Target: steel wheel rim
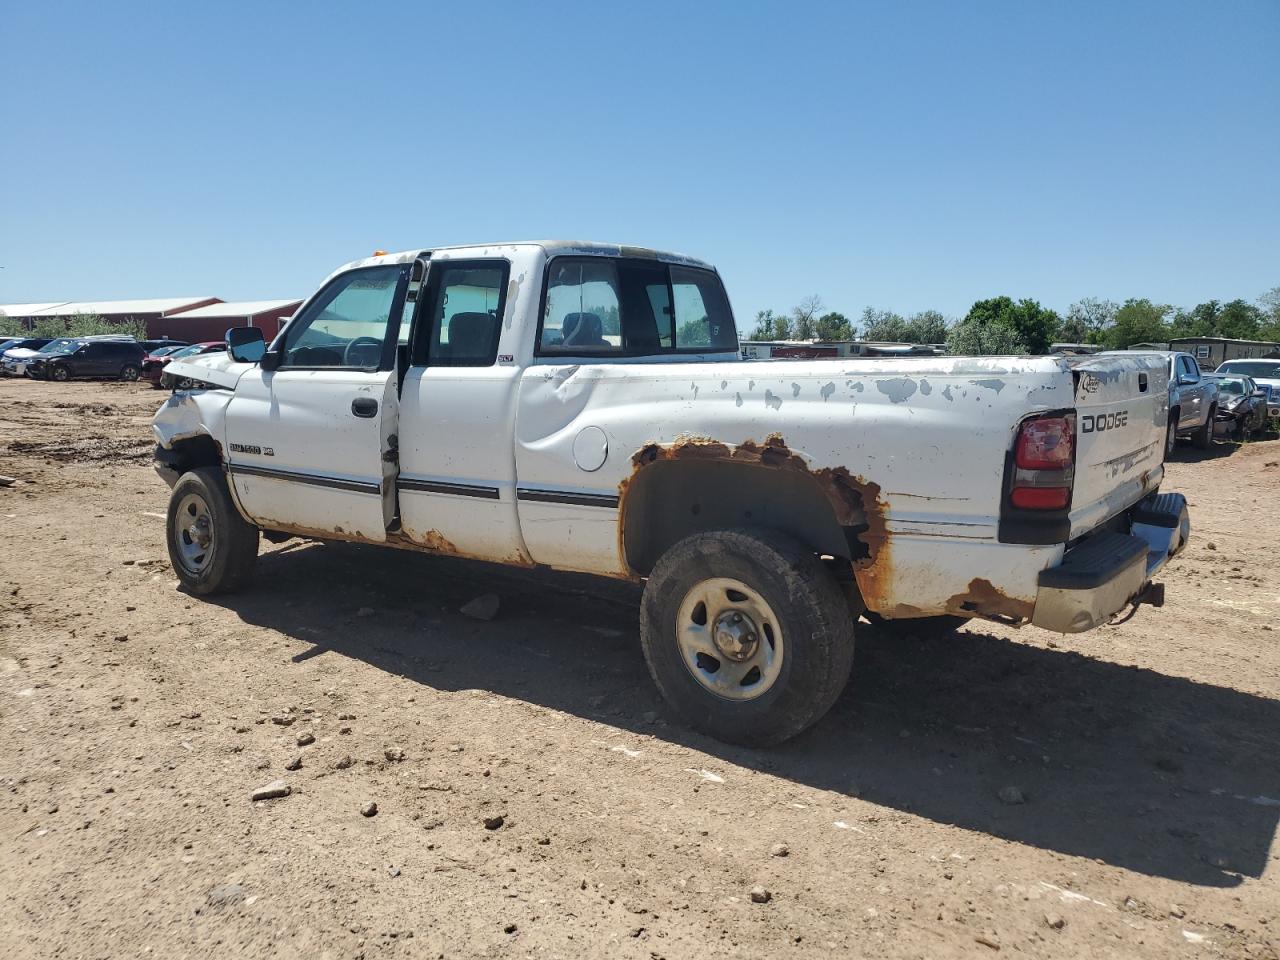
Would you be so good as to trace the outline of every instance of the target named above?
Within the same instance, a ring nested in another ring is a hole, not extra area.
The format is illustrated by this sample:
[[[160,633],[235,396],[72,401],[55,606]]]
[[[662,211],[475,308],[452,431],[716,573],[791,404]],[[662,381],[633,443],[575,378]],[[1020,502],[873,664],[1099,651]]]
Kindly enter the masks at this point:
[[[139,377],[139,372],[138,368],[130,366],[126,366],[122,372],[122,379],[126,381],[136,381]]]
[[[747,584],[733,578],[709,578],[694,585],[685,596],[677,613],[676,638],[681,660],[700,686],[720,698],[736,701],[753,700],[765,694],[779,679],[784,657],[784,640],[780,622],[763,596]]]
[[[211,561],[215,547],[212,516],[206,501],[199,493],[188,493],[179,501],[175,514],[172,537],[179,562],[187,573],[197,575],[207,567]]]
[[[69,375],[65,368],[61,367],[55,367],[50,375],[52,380],[59,381],[64,381],[69,379]]]

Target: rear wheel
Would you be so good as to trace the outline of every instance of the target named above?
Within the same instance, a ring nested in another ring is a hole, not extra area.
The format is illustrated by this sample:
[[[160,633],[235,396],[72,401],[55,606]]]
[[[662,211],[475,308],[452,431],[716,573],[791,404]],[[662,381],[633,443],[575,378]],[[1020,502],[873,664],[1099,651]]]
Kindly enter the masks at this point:
[[[232,503],[224,476],[218,467],[203,467],[184,474],[173,487],[167,515],[167,542],[172,567],[184,586],[195,595],[207,595],[232,591],[242,586],[251,574],[257,555],[259,535],[257,527],[244,520]]]
[[[131,382],[138,380],[140,371],[138,366],[134,364],[127,364],[122,367],[119,376],[122,381]]]
[[[788,740],[818,721],[833,705],[847,682],[853,663],[854,623],[840,586],[811,551],[785,535],[770,530],[742,529],[705,532],[685,538],[664,554],[648,578],[641,609],[641,641],[651,675],[666,700],[689,724],[723,741],[756,747]]]
[[[1212,446],[1213,434],[1217,411],[1216,405],[1211,405],[1204,424],[1193,432],[1192,437],[1194,445],[1200,450],[1209,450]]]

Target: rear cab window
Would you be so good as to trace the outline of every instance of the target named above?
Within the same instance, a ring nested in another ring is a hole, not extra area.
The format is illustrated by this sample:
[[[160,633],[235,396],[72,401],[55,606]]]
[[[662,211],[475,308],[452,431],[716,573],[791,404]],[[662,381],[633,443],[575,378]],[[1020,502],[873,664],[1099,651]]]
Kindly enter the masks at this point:
[[[719,277],[714,271],[641,258],[587,257],[556,257],[549,263],[544,291],[537,351],[540,356],[572,355],[577,356],[631,357],[681,353],[737,352],[738,342],[731,310]]]

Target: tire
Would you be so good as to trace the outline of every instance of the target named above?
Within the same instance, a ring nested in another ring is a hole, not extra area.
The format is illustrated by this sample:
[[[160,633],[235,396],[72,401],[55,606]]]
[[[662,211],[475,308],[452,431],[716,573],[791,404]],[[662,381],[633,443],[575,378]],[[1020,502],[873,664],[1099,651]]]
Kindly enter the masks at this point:
[[[854,654],[854,620],[839,584],[808,549],[779,532],[757,529],[732,529],[695,534],[675,544],[660,559],[648,578],[642,601],[640,622],[642,648],[653,680],[668,703],[691,726],[721,741],[750,746],[766,746],[790,739],[818,721],[835,702],[848,682]],[[738,645],[729,655],[717,637]]]
[[[1169,420],[1166,433],[1165,452],[1165,459],[1168,460],[1172,457],[1176,449],[1177,435],[1177,412],[1170,414]]]
[[[58,382],[67,382],[70,378],[70,371],[65,365],[59,364],[54,366],[49,370],[48,379]]]
[[[969,618],[951,615],[942,615],[905,619],[887,619],[872,611],[863,611],[862,616],[875,627],[892,636],[903,639],[914,637],[927,640],[934,639],[943,639],[952,635],[969,622]]]
[[[183,474],[173,488],[167,513],[166,536],[171,564],[181,583],[193,594],[204,596],[234,591],[244,585],[251,574],[257,557],[259,537],[258,528],[243,519],[232,502],[221,468],[212,466],[199,468]]]
[[[125,364],[122,368],[119,375],[119,380],[127,382],[136,382],[139,378],[140,370],[138,366],[134,364]]]
[[[159,383],[160,389],[172,389],[174,386],[174,380],[169,374],[162,374]]]
[[[1193,444],[1199,449],[1206,450],[1212,449],[1214,425],[1216,418],[1217,409],[1216,404],[1210,406],[1205,423],[1194,431],[1192,435]]]

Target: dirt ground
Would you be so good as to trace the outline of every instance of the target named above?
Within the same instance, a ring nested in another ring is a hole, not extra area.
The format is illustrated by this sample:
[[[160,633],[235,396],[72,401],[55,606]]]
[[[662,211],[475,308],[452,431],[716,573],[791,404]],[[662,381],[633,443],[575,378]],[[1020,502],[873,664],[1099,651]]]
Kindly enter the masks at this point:
[[[342,544],[264,544],[252,590],[210,603],[179,592],[163,546],[167,489],[151,470],[149,418],[163,395],[138,384],[0,382],[0,472],[19,479],[0,494],[0,955],[21,957],[732,957],[1191,956],[1280,958],[1280,509],[1280,441],[1177,452],[1164,488],[1184,492],[1193,505],[1193,544],[1166,570],[1167,606],[1077,638],[975,623],[949,641],[895,640],[862,628],[851,687],[829,717],[803,738],[767,752],[726,747],[675,724],[652,688],[638,648],[636,588]],[[460,615],[459,606],[490,590],[501,597],[500,615],[488,624]],[[293,789],[286,798],[252,802],[252,791],[279,777]]]

